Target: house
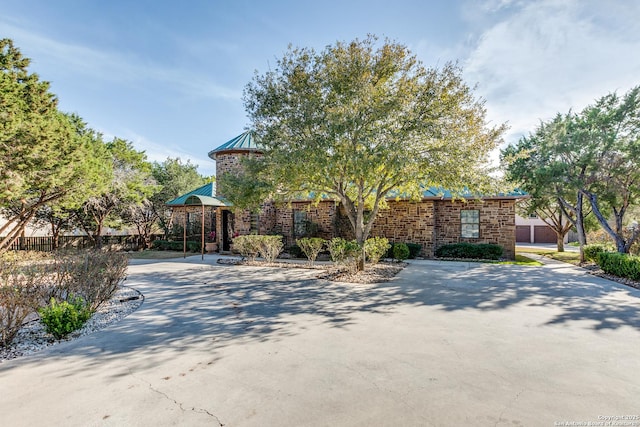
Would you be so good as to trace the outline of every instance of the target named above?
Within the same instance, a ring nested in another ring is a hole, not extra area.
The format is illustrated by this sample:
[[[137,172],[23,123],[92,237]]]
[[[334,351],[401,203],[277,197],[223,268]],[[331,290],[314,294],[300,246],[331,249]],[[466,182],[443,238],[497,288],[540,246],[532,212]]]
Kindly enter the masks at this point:
[[[388,209],[380,210],[370,235],[386,237],[392,242],[416,243],[422,245],[422,256],[431,257],[439,246],[456,242],[491,243],[503,246],[505,258],[514,259],[516,238],[515,215],[516,201],[524,195],[519,193],[461,200],[454,200],[450,193],[431,188],[424,191],[420,201],[388,199]],[[208,184],[167,203],[173,210],[173,219],[176,224],[203,224],[206,231],[216,231],[216,240],[221,251],[228,251],[234,236],[254,233],[263,234],[279,234],[284,236],[286,246],[294,245],[296,238],[312,235],[328,239],[338,236],[353,239],[353,234],[343,207],[337,200],[323,200],[318,203],[305,200],[279,205],[265,201],[259,214],[248,212],[234,212],[231,204],[222,195],[216,194],[214,184]],[[247,131],[207,153],[216,163],[216,179],[227,173],[232,173],[239,168],[243,157],[261,155],[261,148],[251,131]]]

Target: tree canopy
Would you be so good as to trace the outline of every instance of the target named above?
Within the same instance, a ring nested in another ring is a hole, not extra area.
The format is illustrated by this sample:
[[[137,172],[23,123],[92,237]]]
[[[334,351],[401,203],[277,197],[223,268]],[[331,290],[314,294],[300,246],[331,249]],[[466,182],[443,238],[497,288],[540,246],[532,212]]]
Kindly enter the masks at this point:
[[[505,126],[487,127],[483,101],[474,97],[472,88],[463,82],[461,68],[449,62],[440,68],[425,68],[405,46],[386,40],[381,44],[373,35],[364,39],[345,43],[339,42],[317,53],[314,49],[290,47],[272,70],[255,76],[245,89],[244,100],[256,134],[264,148],[264,156],[254,160],[252,180],[259,178],[263,184],[259,188],[272,197],[286,199],[298,194],[313,195],[317,200],[328,195],[343,204],[358,241],[362,243],[368,236],[379,209],[385,207],[387,197],[392,190],[407,197],[419,198],[426,186],[437,186],[458,191],[479,189],[486,179],[487,154],[499,144]]]
[[[557,114],[553,119],[540,124],[532,134],[522,138],[517,144],[502,151],[502,157],[509,179],[531,194],[534,207],[556,203],[576,227],[581,245],[586,243],[584,224],[586,213],[591,210],[601,226],[616,244],[618,251],[626,253],[640,234],[638,227],[625,230],[625,215],[629,208],[640,201],[640,87],[636,87],[622,97],[614,93],[604,96],[578,113]],[[608,221],[611,216],[615,224],[611,226]]]
[[[49,83],[40,80],[37,74],[28,72],[30,60],[22,55],[10,39],[1,39],[0,44],[0,132],[0,207],[7,216],[7,222],[0,230],[4,237],[0,242],[0,253],[11,244],[42,206],[66,199],[70,203],[72,194],[91,194],[92,188],[97,186],[95,167],[87,141],[77,134],[73,116],[60,112],[57,107],[57,99],[49,90]]]

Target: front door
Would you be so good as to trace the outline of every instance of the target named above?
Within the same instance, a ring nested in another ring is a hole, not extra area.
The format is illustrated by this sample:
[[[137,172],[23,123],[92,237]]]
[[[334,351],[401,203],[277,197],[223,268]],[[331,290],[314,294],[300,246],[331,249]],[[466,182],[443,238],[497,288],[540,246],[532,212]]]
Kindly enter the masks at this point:
[[[233,235],[233,213],[228,210],[222,210],[222,251],[230,251]]]

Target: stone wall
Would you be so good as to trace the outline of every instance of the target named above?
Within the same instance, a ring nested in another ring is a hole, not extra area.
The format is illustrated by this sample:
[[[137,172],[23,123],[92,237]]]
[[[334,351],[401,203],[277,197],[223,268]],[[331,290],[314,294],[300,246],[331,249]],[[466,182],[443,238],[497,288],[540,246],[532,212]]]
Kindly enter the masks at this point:
[[[286,238],[285,246],[290,246],[295,243],[296,238],[304,237],[295,235],[294,230],[294,211],[300,211],[305,212],[307,221],[317,224],[317,229],[316,236],[326,239],[330,239],[336,236],[335,218],[336,214],[337,203],[333,201],[323,201],[317,204],[305,201],[303,202],[293,202],[289,205],[284,205],[276,207],[275,224],[274,233],[281,234]]]
[[[242,165],[241,163],[243,158],[251,156],[262,156],[258,153],[249,151],[232,151],[230,152],[217,153],[215,157],[216,165],[216,181],[220,181],[221,177],[228,172],[235,172],[239,170]],[[217,190],[217,196],[225,196],[222,194]]]
[[[386,237],[390,242],[414,243],[422,245],[421,256],[433,257],[434,206],[434,201],[428,200],[419,202],[403,201],[390,201],[388,209],[380,210],[372,228],[370,235],[371,237],[376,236]]]
[[[452,201],[448,200],[436,201],[435,206],[434,250],[441,245],[460,242],[481,243],[493,243],[504,247],[504,257],[510,259],[515,259],[515,200],[490,199],[485,200]],[[461,228],[460,211],[464,209],[479,209],[480,223],[480,232],[478,238],[461,238]]]

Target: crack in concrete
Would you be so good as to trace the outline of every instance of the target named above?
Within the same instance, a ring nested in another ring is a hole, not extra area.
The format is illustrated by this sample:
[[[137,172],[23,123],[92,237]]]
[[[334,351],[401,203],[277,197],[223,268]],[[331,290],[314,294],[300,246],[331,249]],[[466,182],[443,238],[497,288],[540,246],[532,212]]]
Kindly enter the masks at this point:
[[[500,423],[505,412],[511,407],[513,403],[517,401],[519,397],[525,390],[526,389],[523,389],[518,392],[517,392],[515,396],[503,409],[499,415],[493,427],[497,427],[498,423]],[[505,419],[505,421],[509,421],[507,420]]]
[[[149,382],[139,377],[134,374],[129,369],[129,375],[139,381],[147,384],[150,390],[162,396],[166,399],[172,402],[179,407],[182,412],[186,412],[187,410],[198,413],[205,414],[213,418],[218,424],[221,427],[226,426],[220,420],[217,416],[211,413],[207,410],[203,408],[199,408],[193,407],[186,409],[182,403],[171,397],[167,394],[156,388]]]

